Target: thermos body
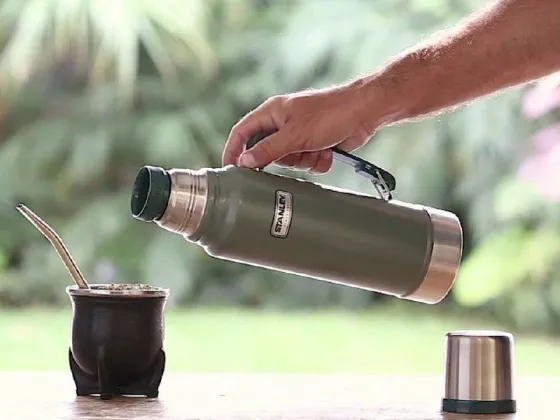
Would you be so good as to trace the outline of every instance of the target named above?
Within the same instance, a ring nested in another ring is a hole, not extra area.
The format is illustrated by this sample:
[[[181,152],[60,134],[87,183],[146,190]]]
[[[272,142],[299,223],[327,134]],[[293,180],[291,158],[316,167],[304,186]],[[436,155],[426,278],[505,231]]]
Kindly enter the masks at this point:
[[[245,168],[229,166],[219,169],[205,169],[199,171],[142,167],[135,184],[131,205],[134,217],[147,221],[153,221],[167,230],[181,234],[189,241],[199,244],[213,257],[290,273],[426,303],[437,303],[447,295],[453,284],[462,254],[462,231],[458,218],[451,213],[417,205],[385,200],[312,182]]]

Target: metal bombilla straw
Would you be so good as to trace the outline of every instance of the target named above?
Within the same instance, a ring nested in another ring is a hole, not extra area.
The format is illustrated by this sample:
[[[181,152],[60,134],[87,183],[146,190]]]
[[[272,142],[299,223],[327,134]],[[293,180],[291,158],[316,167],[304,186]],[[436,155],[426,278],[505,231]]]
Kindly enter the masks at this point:
[[[89,285],[59,235],[44,221],[27,207],[23,204],[18,204],[16,208],[30,223],[46,237],[54,248],[60,258],[77,286],[81,289],[90,289]]]

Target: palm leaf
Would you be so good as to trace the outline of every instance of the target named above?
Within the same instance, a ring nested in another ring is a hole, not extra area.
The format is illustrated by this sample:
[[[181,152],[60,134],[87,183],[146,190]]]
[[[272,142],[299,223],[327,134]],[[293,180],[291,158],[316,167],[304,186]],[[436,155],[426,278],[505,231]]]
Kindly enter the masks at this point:
[[[216,59],[208,38],[209,27],[208,12],[211,2],[203,0],[161,0],[156,3],[144,0],[131,1],[87,0],[5,0],[0,7],[0,26],[10,34],[0,57],[0,74],[17,92],[33,75],[57,62],[72,59],[77,68],[91,70],[91,82],[104,82],[116,78],[122,95],[131,96],[138,71],[139,50],[144,48],[160,74],[167,80],[176,76],[179,68],[189,66],[203,72],[211,72],[215,69]]]

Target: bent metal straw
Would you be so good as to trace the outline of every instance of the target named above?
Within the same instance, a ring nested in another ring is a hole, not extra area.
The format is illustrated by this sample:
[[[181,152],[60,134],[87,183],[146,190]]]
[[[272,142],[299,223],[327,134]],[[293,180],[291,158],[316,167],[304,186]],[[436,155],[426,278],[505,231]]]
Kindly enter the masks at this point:
[[[46,237],[54,248],[60,258],[76,284],[81,289],[88,289],[90,288],[86,280],[62,240],[56,232],[44,221],[27,207],[23,204],[18,204],[16,208],[30,223]]]

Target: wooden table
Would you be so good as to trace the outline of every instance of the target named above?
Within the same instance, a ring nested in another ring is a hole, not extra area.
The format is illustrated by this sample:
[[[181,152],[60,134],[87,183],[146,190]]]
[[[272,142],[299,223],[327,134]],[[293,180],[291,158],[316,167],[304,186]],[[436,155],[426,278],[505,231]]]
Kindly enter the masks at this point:
[[[558,417],[552,406],[560,400],[560,378],[518,378],[515,385],[518,399],[518,413],[513,415],[485,416],[443,414],[439,412],[441,393],[441,377],[391,377],[331,375],[326,376],[278,375],[224,375],[166,374],[160,388],[160,398],[152,400],[141,398],[122,398],[104,402],[94,397],[76,397],[70,372],[43,373],[27,372],[0,372],[0,420],[26,420],[30,419],[53,420],[76,419],[87,420],[100,419],[109,420],[142,419],[185,420],[189,419],[228,420],[278,420],[329,419],[392,420],[480,419],[552,420]]]

